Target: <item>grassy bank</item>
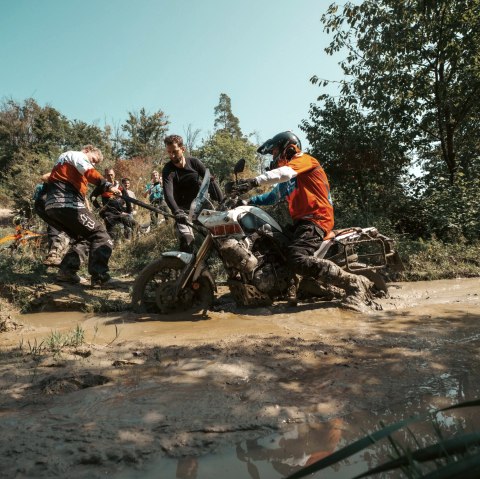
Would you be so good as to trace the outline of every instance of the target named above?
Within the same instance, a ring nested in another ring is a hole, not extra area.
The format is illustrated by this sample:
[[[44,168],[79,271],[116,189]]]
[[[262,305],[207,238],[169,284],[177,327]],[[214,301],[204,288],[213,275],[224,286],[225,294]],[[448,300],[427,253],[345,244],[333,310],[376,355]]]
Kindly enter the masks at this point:
[[[404,263],[405,269],[401,274],[398,279],[402,281],[434,280],[443,279],[449,279],[463,277],[475,277],[480,276],[480,242],[469,244],[462,242],[451,244],[441,242],[434,239],[427,241],[418,240],[416,241],[400,241],[398,245],[398,249]]]

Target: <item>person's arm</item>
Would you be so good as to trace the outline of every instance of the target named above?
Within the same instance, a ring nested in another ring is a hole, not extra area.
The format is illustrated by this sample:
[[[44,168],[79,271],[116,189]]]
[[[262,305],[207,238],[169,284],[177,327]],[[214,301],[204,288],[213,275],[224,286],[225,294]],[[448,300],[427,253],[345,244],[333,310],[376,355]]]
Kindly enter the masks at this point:
[[[174,198],[174,182],[173,184],[174,171],[169,171],[166,166],[162,172],[164,198],[168,206],[172,212],[174,214],[181,209],[176,202]]]
[[[261,175],[254,177],[258,186],[263,185],[268,185],[286,182],[294,178],[298,175],[314,169],[320,166],[316,159],[306,154],[301,154],[301,155],[294,157],[287,165],[268,171]]]
[[[289,195],[294,189],[296,180],[293,179],[289,181],[282,183],[278,183],[273,189],[266,193],[252,197],[249,201],[249,204],[258,205],[258,206],[265,205],[263,206],[272,205],[277,203]]]
[[[251,197],[248,202],[249,204],[259,206],[263,206],[272,205],[280,201],[280,197],[279,184],[277,184],[273,189],[265,193]]]

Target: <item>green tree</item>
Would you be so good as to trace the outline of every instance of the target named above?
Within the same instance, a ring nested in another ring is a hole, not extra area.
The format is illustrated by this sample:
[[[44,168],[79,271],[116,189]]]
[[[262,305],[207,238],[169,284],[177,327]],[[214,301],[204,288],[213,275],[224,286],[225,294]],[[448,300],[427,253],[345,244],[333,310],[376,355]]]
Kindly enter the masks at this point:
[[[242,158],[246,159],[247,168],[251,171],[256,171],[258,164],[256,152],[257,147],[250,142],[247,138],[232,136],[227,131],[219,130],[208,137],[201,146],[198,151],[198,156],[208,166],[221,182],[231,178],[232,173],[235,163]]]
[[[347,50],[346,58],[340,64],[347,78],[342,85],[342,99],[348,103],[359,102],[361,106],[375,113],[380,120],[391,129],[401,131],[406,139],[421,152],[440,151],[447,170],[449,183],[454,184],[459,168],[459,135],[465,124],[471,121],[471,114],[478,102],[480,90],[480,0],[366,0],[356,5],[348,1],[342,8],[333,3],[322,17],[326,32],[333,32],[333,39],[326,50],[329,54]],[[317,77],[313,77],[312,82],[323,82]],[[462,159],[468,163],[468,157]]]
[[[125,135],[120,140],[122,155],[128,158],[141,157],[153,158],[159,161],[164,151],[163,139],[165,138],[169,122],[164,112],[160,110],[149,115],[143,107],[139,112],[128,112],[128,118],[121,128]]]
[[[92,143],[101,148],[107,158],[111,150],[108,126],[103,130],[96,126],[77,121],[70,121],[58,111],[49,105],[42,107],[32,98],[20,103],[10,99],[4,101],[0,107],[0,171],[1,189],[6,198],[13,199],[17,202],[24,199],[30,200],[34,185],[40,180],[41,175],[51,170],[54,162],[62,152],[71,149],[79,149],[87,143]]]
[[[215,118],[214,127],[217,132],[224,132],[234,137],[239,138],[243,136],[242,132],[240,128],[239,120],[233,113],[231,107],[231,99],[226,93],[220,93],[219,103],[214,110]]]
[[[221,182],[230,178],[235,164],[239,159],[244,158],[246,161],[246,168],[252,172],[256,171],[258,167],[258,157],[256,154],[256,148],[242,132],[239,125],[239,119],[232,113],[230,97],[223,93],[220,95],[219,104],[214,108],[215,120],[215,130],[213,134],[209,135],[198,150],[198,155],[213,172]]]
[[[22,104],[11,99],[3,101],[0,110],[0,188],[2,195],[9,202],[13,201],[19,208],[30,202],[35,184],[39,182],[41,175],[51,170],[54,161],[66,146],[70,124],[67,118],[50,106],[41,107],[34,99],[28,98]]]
[[[91,125],[85,122],[77,120],[72,120],[69,125],[68,132],[67,144],[65,149],[80,150],[85,144],[93,144],[101,150],[105,158],[109,159],[113,157],[111,135],[111,127],[107,125],[102,129],[96,125]]]
[[[377,123],[375,116],[362,114],[355,105],[348,106],[327,98],[323,106],[311,104],[310,113],[310,121],[303,120],[302,127],[311,146],[310,153],[318,159],[328,174],[335,206],[337,226],[344,227],[354,224],[371,225],[387,221],[388,217],[396,218],[399,206],[405,202],[403,180],[406,176],[410,160],[405,150],[391,133]]]
[[[50,106],[41,107],[36,101],[30,98],[21,103],[11,100],[4,101],[0,108],[0,176],[6,177],[14,164],[22,163],[25,159],[26,154],[30,153],[57,156],[66,144],[69,128],[69,123],[67,118]]]

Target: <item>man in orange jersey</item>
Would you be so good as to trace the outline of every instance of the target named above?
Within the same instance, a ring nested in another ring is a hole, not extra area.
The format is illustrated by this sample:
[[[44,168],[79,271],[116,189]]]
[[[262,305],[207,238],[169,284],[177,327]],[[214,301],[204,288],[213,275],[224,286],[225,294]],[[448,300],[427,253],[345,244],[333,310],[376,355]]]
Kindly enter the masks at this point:
[[[81,283],[86,282],[78,274],[81,263],[88,256],[88,270],[91,275],[91,285],[98,288],[114,286],[108,273],[108,262],[112,252],[113,243],[105,228],[85,206],[85,196],[89,183],[115,194],[120,194],[120,190],[98,173],[94,166],[102,161],[103,156],[100,150],[91,145],[86,145],[79,151],[68,151],[60,155],[50,174],[44,176],[48,177],[47,196],[45,207],[45,212],[55,225],[61,225],[62,229],[72,238],[76,240],[63,259],[60,265],[57,280],[72,283]]]
[[[261,185],[272,185],[277,183],[292,182],[292,187],[284,189],[293,223],[293,239],[288,249],[289,265],[295,274],[316,278],[324,282],[344,289],[346,293],[345,305],[356,307],[359,301],[370,305],[372,299],[371,290],[373,284],[367,278],[346,272],[329,260],[317,258],[313,256],[326,235],[334,228],[334,215],[328,179],[322,167],[316,159],[301,151],[301,143],[298,137],[289,130],[276,135],[258,148],[257,152],[263,155],[273,154],[273,168],[261,175],[244,181],[245,186],[240,188],[244,192]],[[288,292],[289,304],[296,305],[296,277],[292,282]]]

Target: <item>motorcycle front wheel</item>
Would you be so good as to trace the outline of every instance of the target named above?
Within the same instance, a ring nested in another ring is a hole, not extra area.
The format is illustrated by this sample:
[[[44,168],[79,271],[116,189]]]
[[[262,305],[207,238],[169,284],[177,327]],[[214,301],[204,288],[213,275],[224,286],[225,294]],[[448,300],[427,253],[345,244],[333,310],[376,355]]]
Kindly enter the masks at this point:
[[[171,257],[163,257],[149,264],[140,272],[133,285],[132,298],[132,307],[135,312],[141,312],[167,314],[176,313],[195,313],[212,307],[214,299],[214,293],[213,286],[207,278],[202,276],[194,283],[189,284],[174,298],[174,290],[176,281],[185,265],[179,258]]]

